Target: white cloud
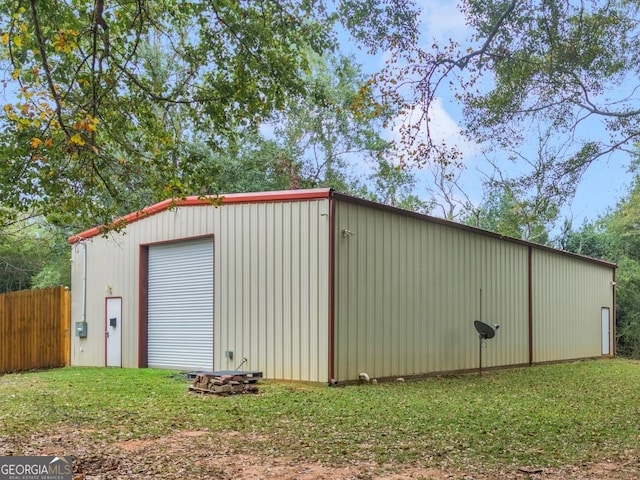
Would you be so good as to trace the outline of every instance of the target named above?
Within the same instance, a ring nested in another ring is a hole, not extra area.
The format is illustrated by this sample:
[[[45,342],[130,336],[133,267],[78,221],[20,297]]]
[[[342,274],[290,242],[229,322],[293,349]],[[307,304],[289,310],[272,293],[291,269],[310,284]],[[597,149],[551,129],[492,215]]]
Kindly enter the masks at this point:
[[[479,153],[480,149],[478,145],[470,141],[463,136],[459,125],[456,121],[447,111],[441,99],[437,97],[432,104],[429,114],[429,128],[433,142],[437,144],[446,144],[450,149],[454,147],[461,152],[463,161],[470,159]],[[400,114],[390,123],[390,127],[385,133],[385,138],[396,143],[400,149],[410,149],[411,145],[403,144],[401,131],[410,125],[419,128],[418,139],[426,137],[426,123],[422,119],[426,118],[423,107],[419,105],[410,111],[406,111]]]
[[[454,148],[462,154],[460,159],[462,164],[459,168],[453,164],[447,167],[434,163],[429,163],[421,166],[416,163],[409,161],[407,167],[415,175],[416,183],[414,191],[420,198],[429,199],[434,203],[431,215],[456,218],[464,212],[463,206],[470,202],[477,204],[482,197],[482,177],[476,169],[480,151],[480,146],[466,139],[462,134],[460,125],[448,112],[442,99],[436,98],[431,106],[429,118],[429,128],[433,142],[437,144],[444,144],[450,148]],[[425,118],[421,107],[416,107],[413,111],[398,115],[395,120],[394,125],[387,133],[387,138],[396,142],[398,149],[402,151],[411,151],[411,146],[402,142],[401,128],[410,124],[415,124]],[[424,120],[420,125],[419,135],[424,138],[426,134],[426,127]],[[448,175],[454,175],[452,179],[441,182],[444,172]]]
[[[464,15],[458,7],[458,3],[450,0],[424,0],[416,2],[421,9],[419,18],[421,23],[424,27],[422,34],[422,42],[428,45],[435,41],[447,41],[451,39],[462,41],[461,40],[468,36],[469,32]]]
[[[448,44],[450,40],[461,42],[470,35],[470,30],[466,24],[465,17],[458,6],[458,2],[450,0],[417,0],[417,6],[420,10],[419,20],[421,24],[419,46],[429,52],[434,41],[442,45]],[[429,127],[433,141],[439,144],[444,143],[451,147],[456,147],[463,155],[463,159],[467,160],[479,153],[479,147],[462,136],[460,127],[454,116],[460,114],[461,105],[456,104],[446,89],[442,87],[441,97],[435,99],[430,107],[429,118]],[[417,104],[412,111],[406,111],[397,116],[391,124],[391,128],[387,135],[388,139],[393,140],[400,145],[400,130],[410,124],[416,124],[424,115],[424,108]],[[378,69],[388,65],[391,60],[400,60],[397,66],[406,66],[403,60],[396,57],[397,53],[387,51],[378,56]],[[401,88],[404,92],[399,92],[406,98],[413,97],[408,84]],[[420,135],[426,135],[426,126],[424,122],[420,127]]]
[[[470,154],[474,148],[462,135],[460,127],[457,122],[453,119],[443,106],[443,101],[439,98],[435,98],[431,106],[430,112],[429,125],[433,139],[437,142],[443,142],[450,145],[456,145],[461,151],[465,151]]]

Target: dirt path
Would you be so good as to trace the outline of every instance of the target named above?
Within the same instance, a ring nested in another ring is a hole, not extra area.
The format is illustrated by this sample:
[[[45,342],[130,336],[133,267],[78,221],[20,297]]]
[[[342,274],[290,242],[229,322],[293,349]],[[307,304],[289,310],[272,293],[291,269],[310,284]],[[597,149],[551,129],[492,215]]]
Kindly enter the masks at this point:
[[[183,431],[153,440],[134,440],[115,442],[108,440],[95,440],[97,431],[58,432],[53,435],[28,438],[0,437],[0,455],[72,455],[75,480],[122,479],[209,479],[232,480],[366,480],[370,479],[391,480],[426,479],[475,480],[501,479],[560,480],[634,480],[640,477],[640,459],[623,454],[616,461],[557,469],[536,469],[525,466],[489,471],[471,469],[467,471],[455,470],[444,470],[416,465],[404,465],[361,463],[348,463],[334,466],[313,462],[295,461],[291,458],[251,454],[238,447],[237,434],[224,435],[201,431]]]

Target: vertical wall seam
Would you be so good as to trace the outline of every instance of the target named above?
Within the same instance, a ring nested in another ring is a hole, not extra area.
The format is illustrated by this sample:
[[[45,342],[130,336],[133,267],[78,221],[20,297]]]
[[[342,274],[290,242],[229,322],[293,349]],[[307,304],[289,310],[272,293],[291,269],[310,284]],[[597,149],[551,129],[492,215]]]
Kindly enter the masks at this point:
[[[329,198],[329,251],[328,280],[329,285],[328,296],[329,307],[328,312],[328,367],[329,379],[334,379],[335,347],[335,298],[334,294],[335,284],[335,200],[331,194]]]
[[[148,246],[139,246],[139,287],[138,310],[138,368],[144,368],[148,366],[148,276]]]
[[[529,360],[529,364],[532,365],[534,360],[533,349],[533,276],[532,272],[533,262],[533,247],[528,245],[528,267],[527,271],[528,277],[528,338]]]
[[[614,266],[613,271],[612,299],[612,315],[611,313],[612,321],[612,327],[611,329],[612,333],[611,337],[609,341],[614,345],[611,349],[612,355],[613,356],[617,355],[616,349],[617,345],[616,338],[616,326],[617,322],[616,313],[616,269]]]

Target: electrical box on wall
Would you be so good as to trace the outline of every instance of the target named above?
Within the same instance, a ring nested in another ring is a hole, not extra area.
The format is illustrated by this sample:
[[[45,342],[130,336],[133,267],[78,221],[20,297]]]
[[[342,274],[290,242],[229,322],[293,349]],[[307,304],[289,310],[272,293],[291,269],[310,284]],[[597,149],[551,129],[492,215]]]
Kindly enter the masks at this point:
[[[75,325],[75,335],[80,338],[86,338],[87,336],[87,322],[76,322]]]

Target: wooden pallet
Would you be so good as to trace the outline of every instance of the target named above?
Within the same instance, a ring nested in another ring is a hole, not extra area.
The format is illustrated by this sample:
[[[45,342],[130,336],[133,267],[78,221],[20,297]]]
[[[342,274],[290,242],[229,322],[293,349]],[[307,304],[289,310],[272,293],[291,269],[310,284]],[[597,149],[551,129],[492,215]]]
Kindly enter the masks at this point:
[[[223,396],[235,394],[250,393],[257,393],[258,389],[257,385],[258,377],[238,375],[223,375],[199,373],[195,376],[193,384],[189,388],[190,391],[199,393],[223,395]]]
[[[194,371],[186,373],[188,380],[194,380],[196,376],[200,374],[220,377],[225,376],[237,376],[242,377],[243,381],[251,380],[257,382],[261,378],[263,378],[263,372],[257,371],[249,371],[227,370],[221,370],[217,371]]]

